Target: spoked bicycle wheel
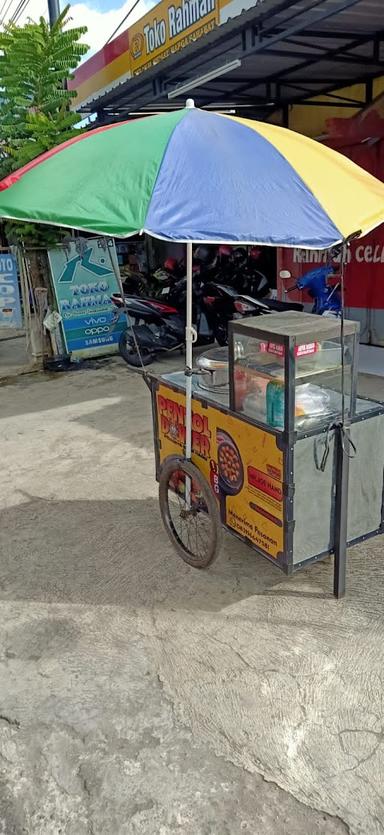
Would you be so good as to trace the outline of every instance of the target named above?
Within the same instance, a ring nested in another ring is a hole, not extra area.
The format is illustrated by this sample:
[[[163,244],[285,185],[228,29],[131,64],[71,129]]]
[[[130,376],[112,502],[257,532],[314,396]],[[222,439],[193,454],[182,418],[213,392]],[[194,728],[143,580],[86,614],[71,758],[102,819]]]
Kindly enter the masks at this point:
[[[159,486],[159,502],[163,523],[174,548],[184,561],[196,568],[206,568],[216,559],[220,547],[222,530],[218,507],[209,485],[195,465],[184,459],[171,456],[164,464],[161,471]]]

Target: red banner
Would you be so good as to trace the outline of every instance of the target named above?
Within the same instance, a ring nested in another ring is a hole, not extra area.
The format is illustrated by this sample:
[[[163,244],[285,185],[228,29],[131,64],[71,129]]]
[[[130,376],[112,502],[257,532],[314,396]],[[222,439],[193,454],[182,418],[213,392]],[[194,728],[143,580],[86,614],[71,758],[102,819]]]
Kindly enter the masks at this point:
[[[384,223],[370,234],[352,243],[349,252],[345,275],[345,306],[351,308],[384,309]],[[327,252],[308,251],[308,250],[292,249],[280,249],[278,253],[278,298],[283,299],[310,301],[303,293],[294,291],[286,295],[285,291],[295,283],[295,279],[319,265],[326,263],[329,257]],[[384,140],[380,139],[371,145],[364,143],[343,147],[342,152],[359,165],[384,181]],[[280,278],[281,269],[291,273],[291,278]],[[329,283],[337,282],[337,275]]]

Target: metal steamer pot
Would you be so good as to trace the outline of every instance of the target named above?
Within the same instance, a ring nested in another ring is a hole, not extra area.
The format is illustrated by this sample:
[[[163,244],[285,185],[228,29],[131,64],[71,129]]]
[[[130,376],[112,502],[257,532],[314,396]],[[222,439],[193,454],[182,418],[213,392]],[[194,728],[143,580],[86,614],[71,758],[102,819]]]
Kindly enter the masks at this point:
[[[198,374],[198,384],[200,388],[217,392],[224,391],[229,388],[229,372],[228,347],[218,347],[210,350],[201,355],[197,360]]]
[[[211,349],[198,357],[197,363],[199,378],[199,387],[208,390],[220,392],[221,391],[229,390],[229,367],[228,346]],[[235,359],[241,358],[244,354],[244,346],[239,342],[235,342],[234,349],[234,355]]]

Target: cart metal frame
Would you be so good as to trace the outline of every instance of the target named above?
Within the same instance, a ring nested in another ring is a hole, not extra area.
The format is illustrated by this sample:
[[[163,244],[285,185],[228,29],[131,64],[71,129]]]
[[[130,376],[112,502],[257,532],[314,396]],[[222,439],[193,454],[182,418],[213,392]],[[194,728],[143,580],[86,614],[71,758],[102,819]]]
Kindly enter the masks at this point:
[[[191,396],[204,410],[209,407],[240,422],[274,436],[277,448],[282,452],[283,462],[282,482],[283,494],[283,550],[276,559],[225,523],[225,528],[280,568],[285,574],[290,575],[329,555],[334,554],[334,571],[333,590],[335,597],[340,598],[345,595],[347,546],[384,532],[384,500],[383,477],[380,485],[381,518],[374,530],[366,531],[348,540],[347,525],[348,521],[349,461],[348,447],[350,435],[356,425],[373,418],[382,418],[384,427],[384,405],[366,398],[358,398],[367,403],[367,411],[362,407],[356,413],[356,374],[358,342],[358,330],[355,322],[345,322],[345,332],[353,337],[353,373],[350,416],[344,424],[338,420],[330,427],[328,422],[319,423],[313,428],[301,431],[295,430],[295,338],[281,334],[280,342],[285,346],[285,429],[281,431],[240,413],[233,408],[235,402],[233,380],[233,340],[240,332],[262,340],[268,338],[268,329],[276,342],[276,317],[262,317],[260,325],[255,326],[255,320],[244,320],[230,324],[229,368],[230,390],[229,408],[220,403],[210,394],[194,388]],[[294,539],[297,516],[297,502],[295,506],[295,447],[301,440],[313,438],[315,446],[317,438],[322,443],[328,437],[332,441],[332,454],[329,458],[326,488],[329,493],[331,478],[333,491],[332,536],[331,546],[295,563],[294,557],[295,543]],[[153,424],[157,481],[160,476],[162,460],[157,409],[157,393],[160,385],[174,392],[186,394],[186,385],[183,379],[180,383],[170,382],[165,376],[161,379],[150,375],[149,382],[152,398]],[[318,319],[316,323],[316,340],[335,337],[335,322]],[[199,458],[192,454],[192,459],[199,468]],[[285,315],[278,314],[283,329]],[[300,338],[309,339],[309,335],[303,330]],[[174,454],[180,454],[180,448],[175,447]],[[298,314],[304,326],[303,314]],[[313,317],[310,322],[313,328]]]

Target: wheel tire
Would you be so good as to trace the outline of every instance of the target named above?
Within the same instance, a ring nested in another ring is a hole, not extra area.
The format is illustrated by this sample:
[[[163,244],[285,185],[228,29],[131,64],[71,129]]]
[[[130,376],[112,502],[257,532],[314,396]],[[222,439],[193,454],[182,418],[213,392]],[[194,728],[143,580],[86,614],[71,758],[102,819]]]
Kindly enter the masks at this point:
[[[174,456],[167,458],[162,467],[159,482],[159,498],[160,510],[164,527],[173,546],[179,556],[192,567],[200,569],[208,568],[218,556],[222,538],[222,528],[218,506],[210,487],[198,468],[188,460]],[[181,471],[189,476],[193,481],[198,483],[200,492],[207,508],[207,514],[210,520],[210,535],[206,551],[203,557],[195,554],[186,547],[180,539],[174,526],[168,503],[169,482],[172,474]]]
[[[120,354],[127,364],[136,368],[141,367],[142,365],[146,366],[152,363],[155,357],[155,354],[151,353],[146,349],[141,349],[141,360],[134,346],[133,345],[132,350],[128,344],[128,336],[127,329],[121,333],[118,345]]]

